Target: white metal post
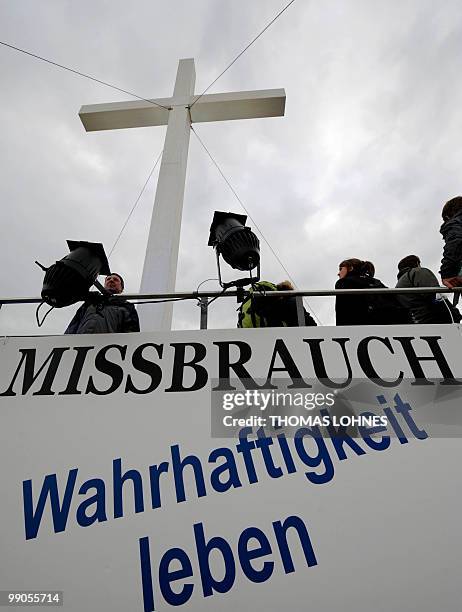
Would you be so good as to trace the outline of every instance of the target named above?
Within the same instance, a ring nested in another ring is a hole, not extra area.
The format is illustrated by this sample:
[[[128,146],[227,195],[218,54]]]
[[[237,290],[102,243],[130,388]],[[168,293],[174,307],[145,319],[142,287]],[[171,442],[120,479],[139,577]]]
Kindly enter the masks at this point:
[[[163,155],[159,175],[146,252],[141,283],[141,293],[154,291],[161,293],[170,293],[175,291],[175,286],[187,163],[191,125],[188,107],[190,98],[194,92],[195,80],[194,59],[184,59],[179,62],[174,91],[175,106],[170,111]],[[159,330],[171,330],[173,303],[167,303],[145,306],[139,310],[142,331]]]

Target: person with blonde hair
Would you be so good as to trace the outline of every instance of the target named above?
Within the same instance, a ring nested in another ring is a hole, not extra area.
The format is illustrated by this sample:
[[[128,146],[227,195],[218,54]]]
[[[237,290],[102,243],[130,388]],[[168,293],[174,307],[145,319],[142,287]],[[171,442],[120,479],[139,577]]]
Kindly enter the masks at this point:
[[[286,280],[277,285],[268,281],[259,281],[250,289],[248,297],[244,300],[239,309],[238,322],[238,327],[246,328],[255,327],[294,327],[298,326],[297,305],[295,297],[290,297],[282,296],[278,298],[266,298],[267,292],[294,290],[294,287],[291,282]],[[304,309],[304,321],[306,326],[316,326],[316,323],[309,313]]]
[[[288,280],[284,280],[277,284],[277,290],[281,291],[290,290],[294,290],[295,288],[293,284]]]
[[[277,313],[277,317],[284,322],[286,326],[294,327],[298,326],[297,304],[296,297],[283,297],[273,300],[275,303],[275,309]],[[278,291],[289,291],[295,289],[293,284],[288,280],[284,280],[277,284],[276,287]],[[315,326],[317,325],[315,321],[305,308],[303,308],[304,316],[304,326]]]

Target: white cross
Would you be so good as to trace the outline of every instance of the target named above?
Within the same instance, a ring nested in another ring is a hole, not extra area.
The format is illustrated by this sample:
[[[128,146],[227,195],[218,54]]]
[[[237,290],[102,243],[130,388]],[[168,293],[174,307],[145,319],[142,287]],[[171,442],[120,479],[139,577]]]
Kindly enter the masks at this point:
[[[285,93],[283,89],[252,91],[203,95],[199,97],[194,95],[195,77],[194,58],[180,60],[173,95],[169,98],[123,102],[82,106],[79,115],[86,130],[90,131],[149,126],[168,125],[158,181],[141,282],[141,293],[170,293],[175,291],[175,286],[185,182],[191,123],[280,116],[284,115]],[[171,329],[173,303],[146,306],[140,312],[142,331]]]

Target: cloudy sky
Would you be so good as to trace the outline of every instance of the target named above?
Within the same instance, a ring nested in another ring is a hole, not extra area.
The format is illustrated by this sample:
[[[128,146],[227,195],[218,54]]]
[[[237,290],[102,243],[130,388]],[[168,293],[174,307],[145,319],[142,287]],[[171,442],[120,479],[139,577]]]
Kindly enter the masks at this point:
[[[374,261],[378,277],[387,285],[395,285],[397,260],[413,252],[421,256],[424,265],[438,271],[442,245],[438,230],[442,203],[461,192],[462,134],[461,94],[462,48],[460,0],[389,0],[297,0],[211,89],[209,93],[284,87],[287,93],[286,116],[279,118],[199,124],[195,128],[297,284],[302,289],[334,287],[339,261],[350,256]],[[67,254],[66,239],[103,242],[108,254],[163,145],[165,127],[86,133],[77,115],[81,105],[126,100],[131,97],[0,45],[1,208],[0,233],[2,249],[1,296],[39,296],[43,275],[34,263],[35,258],[47,266]],[[149,98],[171,96],[179,58],[196,58],[196,92],[200,93],[289,1],[271,0],[122,1],[2,0],[0,7],[0,40]],[[216,277],[215,256],[206,243],[213,210],[243,210],[195,137],[191,136],[177,281],[178,290],[195,290],[201,281]],[[139,289],[157,177],[156,171],[110,259],[111,267],[124,275],[129,293]],[[34,306],[4,306],[0,312],[0,334],[11,335],[61,333],[77,307],[53,311],[40,331],[35,325]],[[209,327],[234,327],[236,302],[226,299],[213,303]],[[186,329],[198,327],[199,311],[193,302],[175,307],[174,328]],[[262,246],[262,277],[276,282],[288,276],[264,242]],[[333,300],[311,298],[308,302],[324,325],[334,324]],[[224,277],[231,278],[232,269],[224,268]],[[216,290],[216,281],[203,286]]]

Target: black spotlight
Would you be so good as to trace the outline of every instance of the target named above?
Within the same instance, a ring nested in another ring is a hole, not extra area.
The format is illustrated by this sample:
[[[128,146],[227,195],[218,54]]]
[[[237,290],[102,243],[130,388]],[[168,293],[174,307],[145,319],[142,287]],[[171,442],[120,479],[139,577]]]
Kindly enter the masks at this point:
[[[249,227],[245,227],[247,216],[229,212],[225,212],[215,211],[210,230],[208,245],[214,247],[216,251],[219,277],[222,287],[219,259],[220,253],[224,260],[233,268],[242,271],[250,271],[258,266],[258,276],[259,278],[260,251],[259,240]],[[255,281],[255,277],[227,283],[227,286],[248,284]]]
[[[64,307],[86,298],[90,288],[95,282],[99,274],[110,274],[109,264],[102,244],[82,241],[72,241],[68,240],[69,254],[48,268],[41,268],[46,270],[41,296],[45,303],[56,308]]]

